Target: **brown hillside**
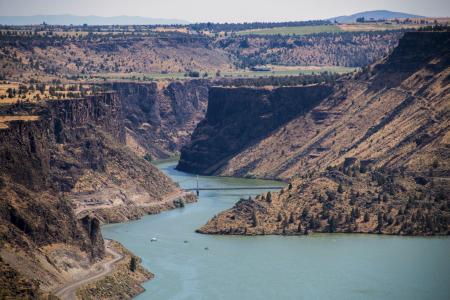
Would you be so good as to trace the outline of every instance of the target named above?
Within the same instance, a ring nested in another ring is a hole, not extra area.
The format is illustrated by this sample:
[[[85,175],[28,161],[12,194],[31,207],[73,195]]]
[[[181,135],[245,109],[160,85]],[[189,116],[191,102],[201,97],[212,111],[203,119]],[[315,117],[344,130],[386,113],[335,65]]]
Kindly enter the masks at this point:
[[[273,130],[308,111],[332,92],[332,88],[324,83],[315,85],[271,88],[255,88],[245,87],[233,88],[215,87],[211,88],[209,93],[208,108],[205,119],[199,123],[192,136],[190,144],[182,148],[180,160],[177,169],[199,174],[214,174],[231,157],[270,134]]]
[[[450,42],[450,33],[446,32],[407,33],[391,56],[358,75],[341,82],[335,93],[320,104],[311,112],[292,121],[270,136],[232,158],[217,174],[224,175],[242,174],[247,176],[274,177],[293,180],[290,188],[270,196],[260,196],[255,200],[242,200],[231,209],[220,214],[199,230],[204,233],[249,234],[303,234],[310,231],[331,232],[358,232],[396,234],[448,234],[450,229],[449,168],[449,119],[450,97],[449,93],[450,57],[447,50]]]
[[[207,80],[188,80],[184,81],[176,81],[165,84],[153,82],[149,83],[115,83],[110,86],[117,94],[121,102],[124,116],[124,125],[126,129],[126,139],[127,145],[140,156],[155,159],[167,158],[176,154],[188,141],[197,123],[204,117],[206,109],[208,96],[208,90],[211,83]]]
[[[289,179],[309,171],[322,170],[328,166],[340,165],[346,158],[354,157],[363,160],[374,160],[374,167],[405,168],[410,171],[424,173],[429,171],[436,160],[440,171],[449,170],[447,135],[449,127],[448,119],[449,100],[449,56],[444,52],[448,44],[448,33],[409,33],[405,37],[391,56],[351,79],[340,82],[334,94],[317,106],[309,113],[292,121],[259,143],[249,148],[232,158],[217,174],[224,175],[241,174],[262,177]]]
[[[141,73],[164,72],[175,73],[190,70],[211,71],[232,69],[232,61],[225,51],[209,46],[210,41],[204,38],[175,34],[165,34],[158,36],[120,36],[96,35],[88,37],[42,37],[38,36],[24,37],[12,37],[0,39],[0,62],[3,67],[0,71],[1,76],[10,80],[22,80],[38,77],[44,79],[59,78],[58,75],[73,76],[103,73],[127,73],[136,72]]]
[[[7,266],[5,275],[28,278],[11,287],[32,295],[38,285],[43,290],[49,291],[59,284],[86,274],[92,265],[104,257],[104,245],[100,230],[100,222],[120,221],[137,218],[147,213],[176,207],[174,200],[184,196],[170,179],[144,159],[135,155],[125,144],[125,131],[123,114],[120,100],[113,92],[77,99],[48,101],[37,104],[20,103],[1,107],[0,118],[7,125],[0,129],[0,229],[0,256]],[[12,267],[16,273],[7,270]]]

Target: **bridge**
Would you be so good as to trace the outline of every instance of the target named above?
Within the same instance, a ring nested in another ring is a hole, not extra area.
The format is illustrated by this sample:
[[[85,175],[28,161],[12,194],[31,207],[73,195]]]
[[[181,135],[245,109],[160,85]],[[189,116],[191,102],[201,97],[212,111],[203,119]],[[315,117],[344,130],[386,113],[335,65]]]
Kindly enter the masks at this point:
[[[183,189],[186,191],[197,191],[216,190],[258,190],[277,189],[281,189],[284,187],[282,186],[243,186],[241,187],[215,187],[197,188],[193,188]]]
[[[211,190],[209,191],[218,190],[268,190],[266,189],[275,190],[279,190],[284,188],[284,186],[243,186],[223,187],[200,187],[199,184],[198,180],[198,176],[196,176],[196,187],[192,188],[185,188],[182,190],[189,191],[195,191],[198,197],[200,191],[206,191]]]

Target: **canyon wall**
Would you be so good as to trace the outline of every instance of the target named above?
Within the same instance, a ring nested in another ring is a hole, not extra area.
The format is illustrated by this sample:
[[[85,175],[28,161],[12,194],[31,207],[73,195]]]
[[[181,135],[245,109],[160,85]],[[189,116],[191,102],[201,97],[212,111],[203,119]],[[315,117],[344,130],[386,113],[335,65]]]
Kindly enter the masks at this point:
[[[93,263],[104,257],[104,247],[100,229],[100,222],[122,221],[137,218],[147,213],[156,212],[177,206],[176,200],[192,201],[196,199],[188,197],[166,176],[143,158],[138,156],[127,148],[122,103],[116,93],[104,93],[84,98],[48,101],[37,104],[20,103],[2,107],[0,111],[0,179],[0,251],[2,270],[12,270],[24,278],[25,286],[32,286],[30,293],[43,293],[36,290],[38,286],[47,291],[78,274],[86,272]]]
[[[206,110],[208,93],[210,81],[206,80],[187,80],[187,81],[139,83],[115,83],[110,86],[117,94],[121,101],[125,118],[126,136],[127,145],[140,156],[145,156],[152,159],[162,159],[176,155],[179,151],[189,140],[190,136],[196,125],[204,116]]]
[[[199,123],[192,136],[191,143],[182,149],[181,156],[177,169],[199,174],[220,174],[221,167],[232,157],[268,135],[274,130],[293,119],[309,111],[318,103],[332,92],[332,88],[325,85],[311,85],[313,86],[283,87],[271,89],[267,88],[234,88],[212,87],[209,92],[208,109],[204,120]]]
[[[37,247],[41,247],[56,243],[63,243],[75,245],[88,254],[89,259],[93,261],[103,257],[104,252],[98,219],[86,215],[81,221],[76,218],[70,201],[59,192],[59,185],[52,181],[54,169],[53,162],[53,145],[54,139],[50,125],[50,120],[44,118],[37,121],[18,121],[9,123],[7,129],[0,130],[0,138],[2,142],[0,146],[0,199],[0,210],[2,229],[0,233],[2,241],[17,247],[27,252],[33,250]]]
[[[417,235],[450,234],[450,192],[449,188],[450,162],[448,154],[450,146],[450,84],[450,57],[448,51],[450,40],[450,32],[412,32],[405,34],[399,45],[390,56],[359,73],[340,80],[335,87],[335,92],[309,112],[296,118],[263,139],[230,158],[220,170],[220,175],[234,175],[284,179],[291,181],[290,187],[280,192],[258,196],[255,200],[241,200],[233,208],[218,215],[198,231],[205,233],[242,234],[304,234],[310,232],[352,232]]]

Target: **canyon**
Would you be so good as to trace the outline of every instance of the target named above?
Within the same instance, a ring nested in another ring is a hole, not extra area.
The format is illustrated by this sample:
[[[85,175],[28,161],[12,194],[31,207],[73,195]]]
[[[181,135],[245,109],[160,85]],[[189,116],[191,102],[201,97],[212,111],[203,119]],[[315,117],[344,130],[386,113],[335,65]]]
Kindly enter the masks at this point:
[[[145,263],[118,242],[103,239],[101,225],[131,221],[196,202],[197,197],[184,189],[188,184],[177,180],[194,180],[195,175],[223,176],[212,183],[228,186],[234,177],[284,181],[285,187],[278,192],[252,193],[236,202],[224,193],[225,202],[213,209],[204,204],[213,217],[196,231],[203,234],[248,235],[307,235],[311,233],[358,233],[429,236],[450,234],[449,164],[450,134],[450,57],[448,53],[450,34],[446,31],[328,33],[299,36],[228,36],[221,33],[147,32],[120,34],[108,32],[71,35],[44,27],[50,34],[0,32],[0,77],[5,87],[13,86],[25,93],[7,92],[0,99],[0,298],[49,299],[57,298],[108,299],[112,298],[129,299],[144,291],[142,283],[155,276],[143,267]],[[233,78],[242,68],[266,64],[288,66],[353,66],[362,68],[344,75],[326,73],[278,77],[270,76]],[[163,172],[151,162],[179,157],[177,170],[192,173],[188,176],[169,167]],[[181,80],[168,79],[168,73],[184,73]],[[124,74],[130,78],[107,80]],[[158,71],[159,80],[150,79]],[[265,186],[256,180],[251,184]],[[179,174],[172,178],[165,174]]]
[[[89,32],[89,34],[70,32],[69,28],[35,27],[18,28],[17,32],[12,28],[7,27],[0,31],[0,70],[0,80],[25,81],[37,80],[47,82],[54,80],[68,81],[89,78],[94,80],[100,78],[111,80],[123,78],[156,79],[162,75],[172,74],[178,77],[193,71],[198,71],[202,76],[213,77],[218,72],[237,73],[247,67],[269,64],[283,66],[333,66],[362,67],[373,62],[389,53],[397,43],[404,30],[369,31],[333,33],[321,33],[292,37],[287,35],[245,36],[233,34],[222,36],[223,33],[213,35],[195,31],[191,32],[180,30],[150,31],[146,28],[141,28],[141,32],[132,31],[125,35],[117,34],[108,27]]]
[[[332,92],[332,87],[325,85],[312,85],[308,86],[270,88],[251,88],[247,87],[233,88],[211,87],[209,94],[208,109],[204,120],[199,123],[191,138],[191,143],[182,149],[179,163],[176,169],[204,175],[221,174],[219,170],[226,161],[250,145],[267,136],[278,127],[307,112]]]
[[[243,199],[232,208],[212,218],[199,232],[204,233],[237,234],[304,234],[310,232],[355,232],[415,235],[449,234],[448,150],[449,120],[448,112],[449,104],[448,73],[449,57],[447,51],[450,35],[446,32],[416,32],[406,34],[390,56],[360,72],[339,80],[332,95],[319,102],[306,113],[281,126],[271,134],[248,145],[238,153],[228,156],[218,169],[212,159],[205,169],[212,168],[215,175],[282,179],[291,182],[289,187],[278,193],[260,195],[255,199]],[[198,134],[202,134],[202,145],[221,136],[208,128],[205,122],[200,124],[193,135],[193,141],[187,148],[200,149],[195,138]],[[183,154],[179,166],[203,163],[195,156],[184,156],[188,161],[183,161]],[[235,111],[242,112],[240,118],[246,121],[248,117],[243,104],[242,108],[234,106]],[[221,127],[232,126],[234,121]]]
[[[107,259],[99,224],[135,219],[147,214],[175,208],[187,202],[196,201],[195,196],[184,192],[166,176],[146,160],[127,147],[127,132],[121,99],[116,92],[105,92],[77,99],[52,100],[35,103],[18,103],[2,106],[0,117],[0,136],[2,141],[0,148],[1,245],[2,269],[4,275],[10,278],[21,278],[17,285],[6,282],[2,289],[2,297],[19,293],[26,297],[37,295],[45,296],[57,286],[86,274],[93,265],[97,265]],[[150,278],[143,273],[141,281]]]
[[[123,108],[126,144],[138,155],[142,157],[146,156],[151,159],[164,159],[177,155],[183,145],[187,143],[197,123],[204,117],[208,99],[208,93],[211,82],[207,80],[198,79],[183,81],[138,83],[134,82],[125,83],[117,82],[106,86],[116,92],[122,103]]]

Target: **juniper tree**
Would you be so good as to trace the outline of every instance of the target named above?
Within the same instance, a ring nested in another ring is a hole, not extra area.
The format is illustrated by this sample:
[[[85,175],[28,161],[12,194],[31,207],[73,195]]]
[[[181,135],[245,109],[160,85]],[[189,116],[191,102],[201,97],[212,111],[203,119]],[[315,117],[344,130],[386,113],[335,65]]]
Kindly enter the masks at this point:
[[[272,202],[272,198],[270,190],[267,194],[266,199],[267,202],[270,203]]]
[[[364,221],[366,224],[369,220],[369,215],[367,211],[364,215]]]
[[[344,191],[342,184],[340,183],[337,189],[338,194],[339,193],[343,193]]]
[[[257,217],[256,211],[253,211],[252,220],[253,218],[252,222],[253,220],[253,227],[257,227],[259,224],[258,215]]]
[[[284,219],[283,218],[281,212],[279,212],[277,217],[277,221],[280,222]]]
[[[294,223],[294,214],[292,211],[289,218],[289,222],[290,224]]]
[[[377,231],[380,232],[381,232],[381,230],[383,223],[383,217],[381,212],[378,212],[377,217]]]
[[[308,216],[309,212],[309,211],[307,207],[305,207],[302,212],[301,217],[304,221]]]
[[[336,222],[334,217],[330,217],[328,220],[328,230],[331,234],[332,233],[336,231]]]
[[[130,271],[135,272],[137,267],[137,260],[135,256],[132,256],[130,262]]]

